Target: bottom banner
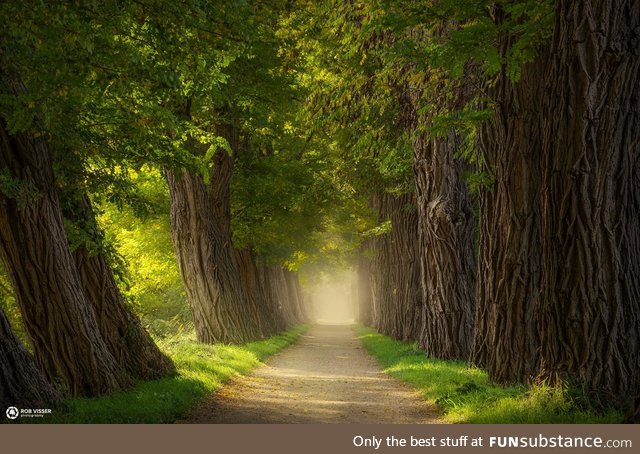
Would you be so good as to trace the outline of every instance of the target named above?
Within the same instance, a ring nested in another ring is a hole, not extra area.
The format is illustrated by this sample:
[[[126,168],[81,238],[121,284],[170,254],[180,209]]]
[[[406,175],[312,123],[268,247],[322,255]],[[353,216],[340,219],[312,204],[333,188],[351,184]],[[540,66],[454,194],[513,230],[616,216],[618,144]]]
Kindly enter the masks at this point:
[[[139,451],[152,454],[184,452],[195,449],[200,453],[214,452],[245,453],[334,453],[471,452],[530,452],[535,449],[550,452],[592,452],[602,449],[637,452],[640,446],[640,426],[636,425],[10,425],[0,427],[1,452],[21,452],[110,453]]]

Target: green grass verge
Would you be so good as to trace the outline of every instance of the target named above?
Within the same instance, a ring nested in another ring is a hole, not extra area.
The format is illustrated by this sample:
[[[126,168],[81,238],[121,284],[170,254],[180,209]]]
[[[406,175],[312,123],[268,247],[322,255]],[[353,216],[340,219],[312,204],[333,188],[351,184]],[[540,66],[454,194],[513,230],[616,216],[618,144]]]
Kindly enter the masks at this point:
[[[226,381],[238,374],[245,374],[261,363],[264,359],[296,341],[307,329],[306,324],[262,341],[253,342],[238,346],[218,344],[210,345],[197,343],[194,336],[185,336],[160,343],[161,349],[172,358],[176,365],[177,373],[173,376],[158,380],[138,383],[134,389],[100,398],[77,398],[67,401],[64,405],[65,409],[57,411],[53,417],[41,419],[43,423],[170,423],[178,419],[198,401],[215,391]]]
[[[614,410],[601,414],[580,407],[578,400],[572,398],[569,390],[558,387],[538,385],[532,387],[514,386],[504,387],[492,384],[484,370],[472,367],[461,361],[449,361],[430,359],[414,344],[400,342],[378,333],[372,329],[357,325],[355,329],[365,348],[384,368],[386,373],[407,383],[418,390],[425,400],[436,403],[443,413],[443,422],[458,423],[618,423],[622,421],[622,413]]]

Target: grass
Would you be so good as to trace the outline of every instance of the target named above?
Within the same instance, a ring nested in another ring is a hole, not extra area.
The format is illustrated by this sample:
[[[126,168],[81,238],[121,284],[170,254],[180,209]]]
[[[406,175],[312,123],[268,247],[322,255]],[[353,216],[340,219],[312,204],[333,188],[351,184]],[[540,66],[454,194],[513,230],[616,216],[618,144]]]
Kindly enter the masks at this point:
[[[219,344],[209,345],[197,343],[193,335],[184,336],[171,340],[160,342],[161,347],[175,362],[177,370],[176,375],[162,379],[138,383],[134,389],[100,398],[75,398],[66,402],[62,411],[58,410],[53,417],[41,419],[45,423],[171,423],[178,419],[197,402],[218,389],[224,382],[239,374],[245,374],[261,363],[267,357],[276,353],[297,340],[308,327],[303,325],[265,340],[235,346]]]
[[[388,374],[409,384],[420,392],[424,399],[435,403],[443,413],[444,422],[457,423],[616,423],[622,422],[622,413],[614,410],[598,413],[581,407],[578,400],[573,398],[570,390],[562,388],[543,385],[502,387],[491,383],[485,370],[469,367],[465,362],[430,359],[414,344],[403,343],[380,334],[372,329],[356,325],[356,331],[366,350],[378,360]]]

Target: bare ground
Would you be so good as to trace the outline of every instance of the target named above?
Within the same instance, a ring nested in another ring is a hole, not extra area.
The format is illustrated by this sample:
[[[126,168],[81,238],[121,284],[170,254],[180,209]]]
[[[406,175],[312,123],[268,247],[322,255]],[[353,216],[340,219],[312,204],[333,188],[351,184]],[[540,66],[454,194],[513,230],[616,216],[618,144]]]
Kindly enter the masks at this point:
[[[229,383],[186,416],[182,423],[437,423],[439,416],[437,410],[424,401],[410,388],[385,374],[377,362],[366,353],[350,326],[342,325],[314,325],[297,343],[271,358],[251,375],[239,377]]]

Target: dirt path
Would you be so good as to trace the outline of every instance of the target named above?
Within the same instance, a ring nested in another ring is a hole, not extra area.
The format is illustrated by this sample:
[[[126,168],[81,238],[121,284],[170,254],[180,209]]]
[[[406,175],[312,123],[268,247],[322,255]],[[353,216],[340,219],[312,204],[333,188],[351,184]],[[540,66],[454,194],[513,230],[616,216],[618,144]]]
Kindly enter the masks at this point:
[[[251,375],[237,378],[191,412],[183,422],[189,423],[438,423],[438,413],[407,386],[384,374],[377,362],[366,353],[350,326],[330,325],[315,325],[295,344],[267,361],[267,365],[259,368]]]

